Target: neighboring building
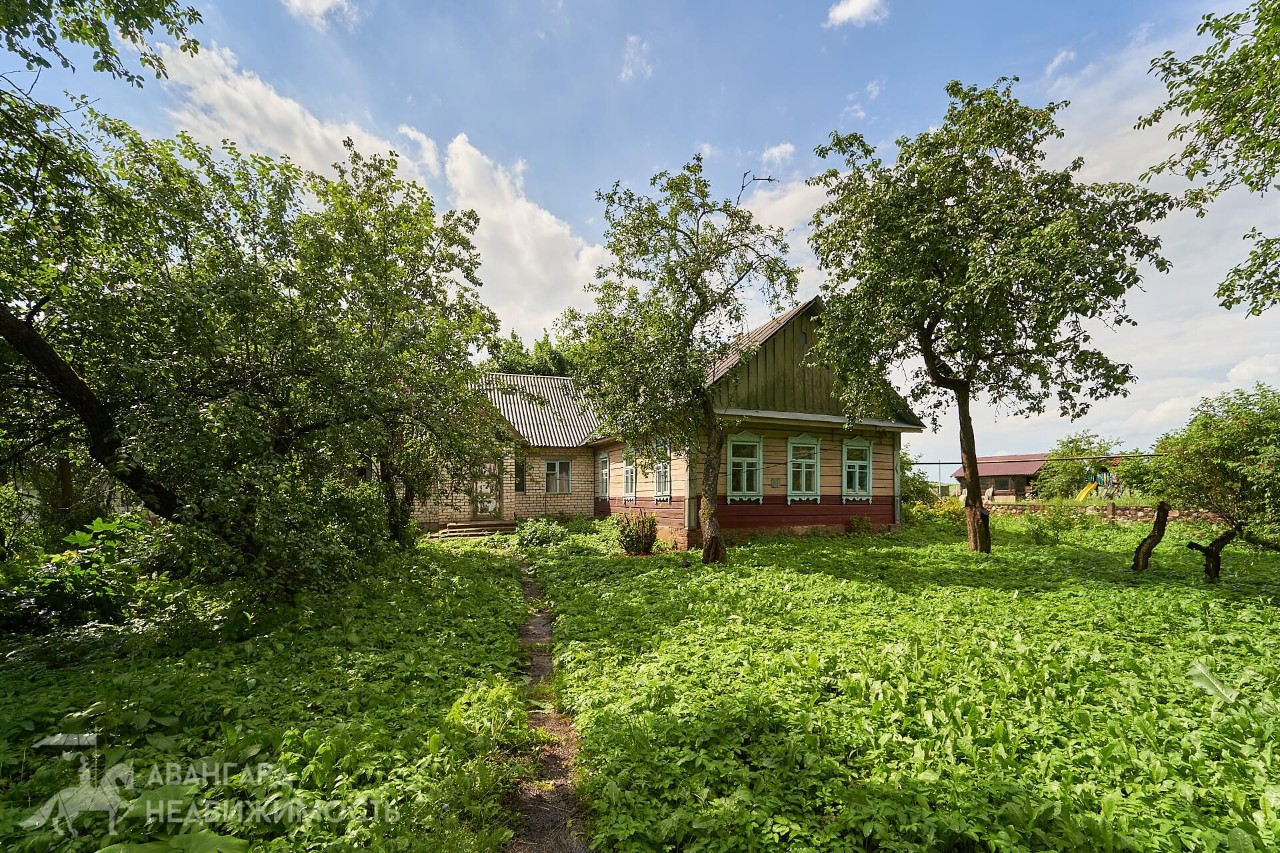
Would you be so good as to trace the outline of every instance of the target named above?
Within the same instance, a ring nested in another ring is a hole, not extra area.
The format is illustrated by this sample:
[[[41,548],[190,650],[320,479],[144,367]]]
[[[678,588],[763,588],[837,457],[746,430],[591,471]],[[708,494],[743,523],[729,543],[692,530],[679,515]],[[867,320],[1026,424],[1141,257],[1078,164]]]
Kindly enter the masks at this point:
[[[1012,502],[1026,498],[1046,460],[1046,454],[1017,454],[1000,456],[987,456],[978,458],[980,490],[985,497],[990,495],[993,502]],[[967,488],[962,466],[951,475],[959,482],[961,489]]]
[[[898,452],[902,433],[923,431],[923,423],[902,404],[892,417],[848,422],[834,391],[834,378],[828,369],[804,365],[804,356],[814,340],[822,302],[815,298],[747,334],[741,354],[716,366],[708,380],[719,401],[718,411],[732,423],[727,436],[718,491],[720,525],[727,531],[845,529],[856,516],[883,527],[900,523]],[[624,443],[598,434],[597,422],[570,378],[494,374],[489,396],[522,440],[523,454],[495,465],[494,476],[469,491],[424,508],[417,516],[427,526],[482,520],[514,521],[524,517],[561,513],[596,517],[644,511],[656,515],[663,539],[683,548],[697,543],[701,464],[678,453],[641,463]],[[500,390],[503,383],[543,398],[545,406]],[[736,384],[730,388],[728,377],[736,366]]]

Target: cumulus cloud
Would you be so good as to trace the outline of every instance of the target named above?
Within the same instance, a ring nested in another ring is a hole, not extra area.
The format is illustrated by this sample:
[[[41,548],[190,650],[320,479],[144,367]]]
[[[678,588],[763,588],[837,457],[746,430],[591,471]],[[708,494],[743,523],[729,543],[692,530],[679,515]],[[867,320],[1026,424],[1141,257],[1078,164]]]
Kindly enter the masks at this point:
[[[168,84],[178,90],[179,102],[168,112],[174,126],[211,145],[228,138],[254,151],[289,156],[298,164],[317,171],[326,171],[335,163],[346,159],[342,140],[352,138],[358,150],[369,154],[397,150],[409,177],[420,180],[440,174],[440,165],[435,143],[420,131],[403,124],[398,131],[403,140],[392,140],[373,133],[354,121],[320,119],[297,101],[282,94],[256,74],[240,68],[236,54],[215,44],[204,48],[194,57],[162,45],[161,49],[169,74]]]
[[[240,67],[234,53],[211,44],[194,57],[170,51],[164,55],[170,71],[168,84],[179,99],[169,114],[176,130],[186,130],[211,145],[227,137],[246,149],[274,155],[288,154],[299,165],[323,172],[346,157],[341,141],[349,136],[363,153],[398,149],[406,175],[428,186],[444,181],[443,193],[453,207],[476,209],[481,220],[475,239],[482,256],[483,297],[507,326],[527,337],[540,334],[567,304],[585,303],[584,286],[607,257],[602,247],[587,243],[566,223],[527,197],[522,184],[523,162],[505,168],[489,159],[462,134],[447,145],[443,164],[436,141],[416,127],[400,125],[395,139],[386,138],[354,122],[319,118],[300,102],[281,94],[259,76]]]
[[[624,82],[639,78],[646,79],[651,77],[654,70],[649,58],[649,43],[637,35],[627,35],[624,51],[623,64],[618,79]]]
[[[356,18],[356,7],[348,0],[280,0],[289,13],[319,29],[324,29],[330,20],[341,19],[351,23]]]
[[[792,143],[784,141],[775,145],[768,147],[762,152],[761,159],[762,164],[766,167],[777,167],[782,165],[789,161],[794,154],[796,148]]]
[[[883,90],[884,80],[873,80],[865,85],[865,92],[869,101],[873,101],[877,99]]]
[[[587,301],[583,286],[594,278],[595,269],[608,260],[606,251],[575,234],[571,226],[527,197],[522,182],[523,162],[507,168],[493,162],[470,142],[466,134],[459,134],[447,145],[444,168],[451,206],[476,210],[481,220],[475,239],[483,260],[484,298],[508,326],[528,338],[550,325],[567,305],[583,305]]]
[[[840,0],[829,7],[828,14],[824,27],[832,28],[851,24],[855,26],[862,27],[869,23],[881,21],[888,16],[888,8],[885,0]]]

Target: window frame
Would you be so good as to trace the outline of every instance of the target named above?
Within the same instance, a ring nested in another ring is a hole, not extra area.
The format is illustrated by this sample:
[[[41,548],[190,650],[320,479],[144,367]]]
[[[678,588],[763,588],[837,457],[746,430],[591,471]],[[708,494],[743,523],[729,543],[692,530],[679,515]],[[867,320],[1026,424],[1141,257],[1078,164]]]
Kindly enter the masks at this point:
[[[611,459],[608,451],[599,453],[597,457],[596,498],[607,500],[610,496]]]
[[[636,498],[638,475],[634,451],[629,447],[624,453],[623,466],[623,493],[622,497],[624,502],[634,502]]]
[[[545,494],[572,494],[572,459],[546,459],[544,463],[544,488]],[[555,480],[556,486],[554,490],[549,487],[553,474],[551,469],[555,467]],[[561,477],[563,473],[564,489],[559,488]]]
[[[754,501],[763,504],[763,477],[764,473],[763,440],[761,436],[750,432],[741,432],[728,437],[726,441],[726,501],[730,503],[737,501]],[[745,490],[737,491],[733,489],[733,479],[735,458],[733,451],[735,445],[754,445],[756,452],[754,459],[741,457],[745,469],[745,463],[754,462],[756,489],[752,491]]]
[[[527,458],[523,456],[517,456],[514,461],[514,470],[513,474],[514,484],[513,488],[515,493],[524,494],[527,490]]]
[[[842,456],[841,475],[842,495],[845,501],[871,501],[873,493],[874,463],[874,444],[863,436],[844,440],[842,444]],[[848,476],[851,465],[865,466],[866,476],[866,488],[865,492],[848,488]],[[866,449],[866,460],[849,461],[849,451],[852,448]]]
[[[821,502],[821,440],[807,433],[789,437],[787,443],[787,504],[800,501]],[[813,490],[797,490],[793,488],[797,464],[803,465],[805,469],[811,468],[813,476]],[[813,459],[796,459],[795,450],[799,447],[813,447]]]
[[[662,441],[655,444],[655,455],[653,471],[654,489],[654,502],[670,502],[672,498],[671,453],[669,442]],[[664,474],[666,482],[665,489],[659,489],[659,475],[660,471]]]

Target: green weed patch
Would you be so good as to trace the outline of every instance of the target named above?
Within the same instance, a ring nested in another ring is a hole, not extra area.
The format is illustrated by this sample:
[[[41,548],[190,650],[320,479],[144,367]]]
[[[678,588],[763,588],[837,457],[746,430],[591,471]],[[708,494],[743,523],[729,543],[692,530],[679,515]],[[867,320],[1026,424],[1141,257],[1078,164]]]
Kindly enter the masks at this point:
[[[11,650],[0,664],[0,849],[16,851],[96,851],[110,844],[119,853],[183,850],[344,851],[348,850],[497,851],[509,836],[510,817],[500,804],[523,768],[520,756],[532,739],[519,694],[507,680],[517,667],[515,633],[527,612],[513,561],[481,552],[467,554],[431,547],[380,568],[342,590],[301,603],[282,626],[242,642],[209,643],[175,655],[159,642],[54,635]],[[110,834],[110,809],[91,807],[72,819],[69,831],[56,806],[39,827],[30,818],[59,791],[76,791],[85,771],[99,796],[117,796],[115,835]],[[98,750],[75,749],[69,759],[33,744],[49,734],[97,733]],[[49,644],[75,648],[75,659],[48,654]]]
[[[610,850],[1268,850],[1280,847],[1280,761],[1275,754],[1280,690],[1280,561],[1242,550],[1231,552],[1221,585],[1206,586],[1197,557],[1182,547],[1186,531],[1171,531],[1147,574],[1135,577],[1127,565],[1144,528],[1096,524],[1063,531],[1053,545],[1037,545],[1023,523],[996,519],[996,555],[969,555],[958,530],[928,523],[886,536],[760,540],[732,550],[728,567],[685,566],[678,554],[645,559],[540,552],[535,568],[557,611],[556,660],[561,701],[577,716],[587,801],[598,847]]]

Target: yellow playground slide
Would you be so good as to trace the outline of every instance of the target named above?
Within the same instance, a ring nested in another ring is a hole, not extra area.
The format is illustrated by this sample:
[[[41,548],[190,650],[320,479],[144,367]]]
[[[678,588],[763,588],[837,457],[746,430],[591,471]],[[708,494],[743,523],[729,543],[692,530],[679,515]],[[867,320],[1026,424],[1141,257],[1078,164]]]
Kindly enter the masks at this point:
[[[1077,501],[1084,501],[1097,487],[1097,482],[1090,482],[1078,493],[1075,499]]]

